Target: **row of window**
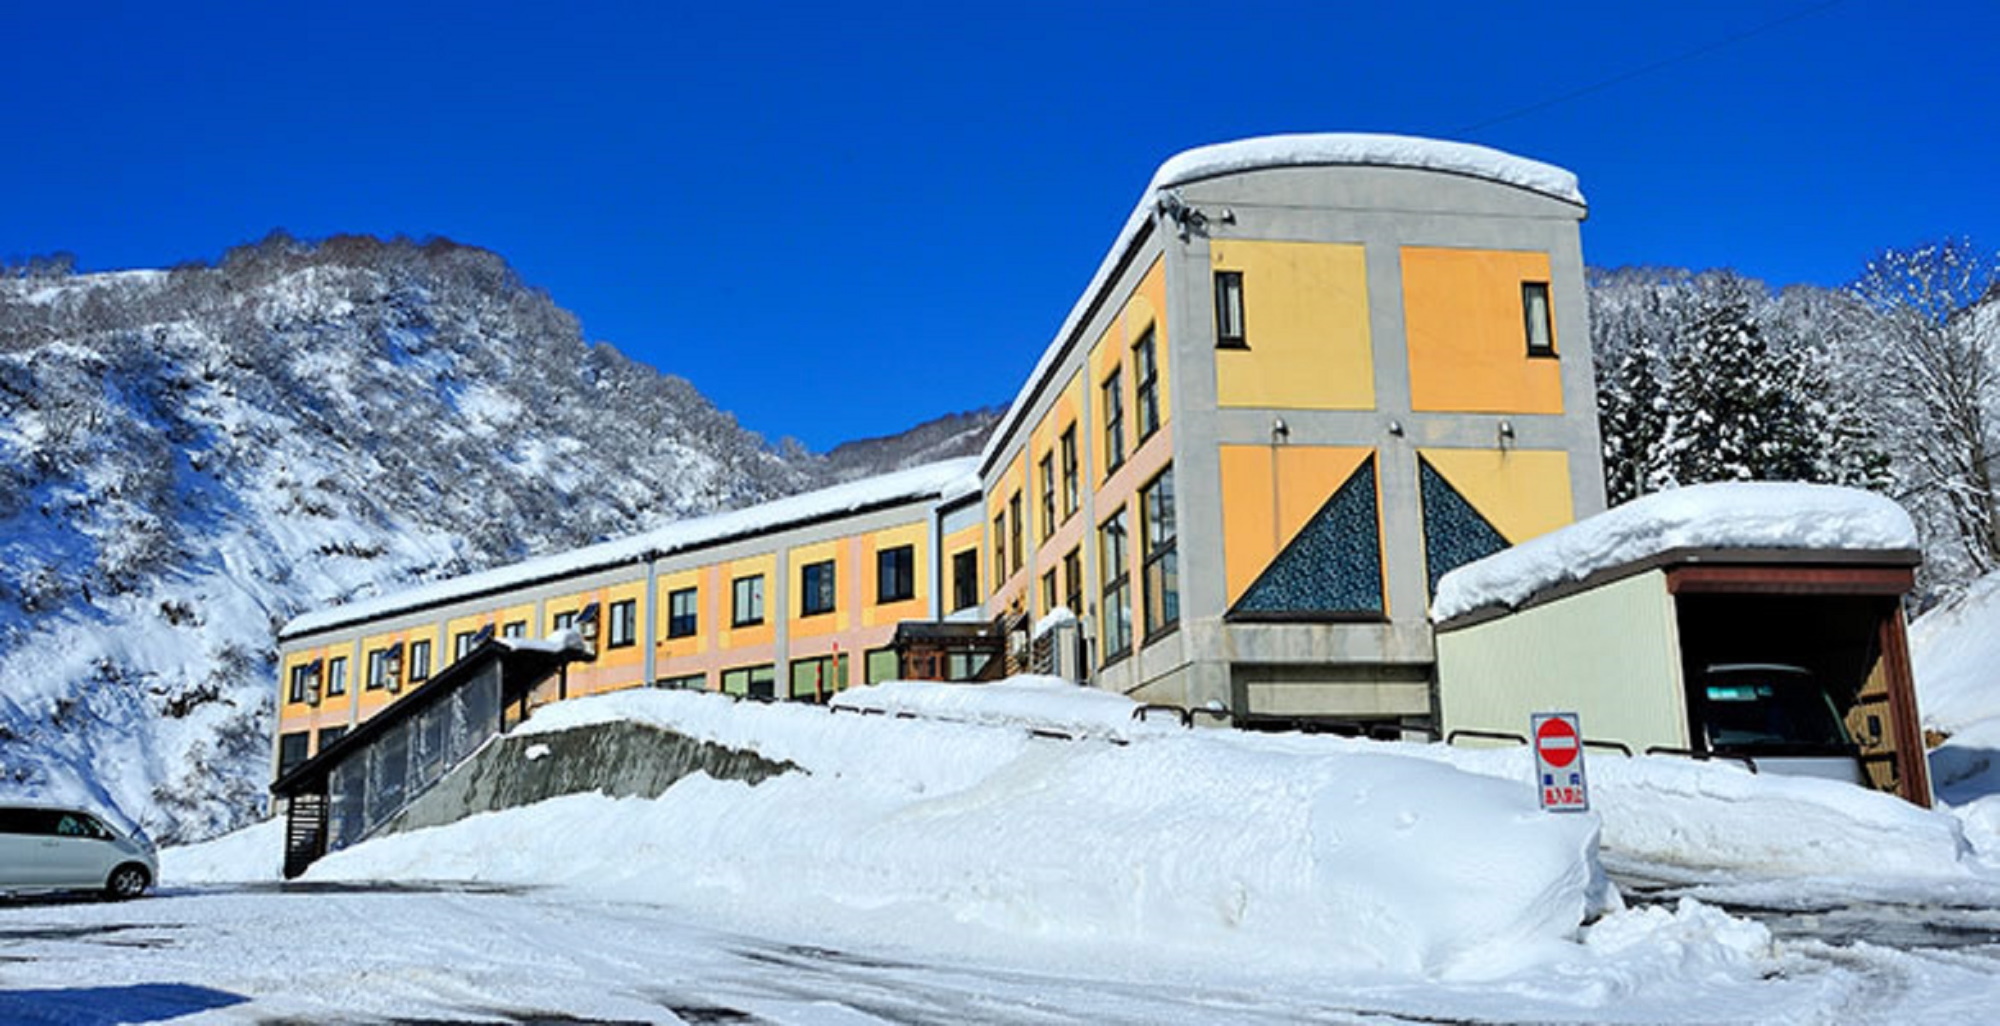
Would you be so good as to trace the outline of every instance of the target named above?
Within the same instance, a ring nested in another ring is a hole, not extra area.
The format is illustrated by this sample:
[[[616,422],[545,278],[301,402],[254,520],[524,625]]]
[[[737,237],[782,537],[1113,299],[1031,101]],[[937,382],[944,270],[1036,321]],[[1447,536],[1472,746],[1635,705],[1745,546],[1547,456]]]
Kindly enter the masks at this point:
[[[908,601],[915,597],[915,562],[913,545],[902,545],[877,551],[876,604],[885,604]],[[825,560],[804,565],[801,569],[800,608],[802,616],[822,615],[837,610],[837,576],[835,560]],[[731,627],[738,628],[761,625],[765,619],[764,574],[733,578],[731,592]],[[672,591],[668,597],[668,638],[692,637],[699,632],[699,588],[691,587]]]
[[[1249,349],[1245,324],[1244,275],[1241,270],[1216,270],[1213,275],[1216,345],[1220,349]],[[1526,354],[1531,357],[1555,357],[1548,281],[1522,281],[1521,288]]]

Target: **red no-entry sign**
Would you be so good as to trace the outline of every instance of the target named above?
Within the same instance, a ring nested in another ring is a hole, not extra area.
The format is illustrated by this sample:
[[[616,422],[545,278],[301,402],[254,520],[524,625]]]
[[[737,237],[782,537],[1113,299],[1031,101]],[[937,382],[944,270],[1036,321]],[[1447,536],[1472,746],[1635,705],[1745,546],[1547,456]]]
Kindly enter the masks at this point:
[[[1588,811],[1588,798],[1582,753],[1582,737],[1577,715],[1573,713],[1539,713],[1531,715],[1531,734],[1540,804],[1545,811]]]

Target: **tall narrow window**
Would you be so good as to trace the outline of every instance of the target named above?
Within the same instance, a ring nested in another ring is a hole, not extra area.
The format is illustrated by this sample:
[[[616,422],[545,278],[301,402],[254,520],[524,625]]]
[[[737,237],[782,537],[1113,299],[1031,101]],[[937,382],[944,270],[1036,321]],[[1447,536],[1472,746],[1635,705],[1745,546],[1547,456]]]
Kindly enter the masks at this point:
[[[461,659],[470,653],[476,645],[477,632],[458,632],[454,638],[454,660]]]
[[[330,658],[327,665],[327,682],[325,694],[330,697],[345,694],[347,686],[347,676],[348,660],[346,656]]]
[[[977,553],[976,548],[956,552],[952,558],[953,612],[973,607],[980,602],[979,591]]]
[[[1052,569],[1042,575],[1041,581],[1042,597],[1042,613],[1046,614],[1052,611],[1060,604],[1058,596],[1056,571]]]
[[[993,547],[996,584],[997,591],[998,581],[1006,576],[1008,566],[1007,549],[1006,515],[1004,509],[993,519]]]
[[[877,583],[877,603],[883,603],[906,601],[914,597],[914,548],[911,544],[878,550]]]
[[[310,732],[301,731],[292,733],[281,734],[279,738],[279,762],[278,773],[282,776],[298,765],[307,760],[310,742]]]
[[[1017,491],[1009,499],[1010,541],[1012,562],[1010,566],[1013,571],[1021,570],[1025,557],[1022,495]]]
[[[1071,611],[1080,615],[1083,613],[1083,573],[1080,545],[1066,554],[1063,561],[1064,591],[1064,602]]]
[[[734,579],[733,585],[732,626],[741,627],[761,624],[764,619],[764,595],[762,574]]]
[[[1549,285],[1545,282],[1523,282],[1521,287],[1527,346],[1527,355],[1537,357],[1555,357],[1549,298]]]
[[[636,643],[636,599],[625,599],[611,604],[607,637],[607,646],[613,649],[632,646]]]
[[[429,639],[411,641],[409,649],[409,677],[412,682],[427,680],[431,674],[432,643]]]
[[[1124,448],[1122,394],[1122,371],[1114,370],[1103,382],[1101,391],[1102,399],[1104,440],[1106,463],[1104,472],[1107,477],[1123,463],[1125,456]]]
[[[1128,654],[1131,646],[1131,613],[1129,600],[1128,537],[1125,510],[1121,508],[1099,528],[1101,572],[1105,580],[1100,610],[1101,616],[1100,641],[1106,663]]]
[[[1060,440],[1062,471],[1063,515],[1065,519],[1077,512],[1080,500],[1079,472],[1076,426],[1073,422],[1064,431]]]
[[[672,638],[693,637],[698,631],[698,590],[693,588],[673,590],[669,596],[667,637]]]
[[[1055,498],[1056,485],[1054,477],[1053,453],[1044,453],[1039,462],[1039,482],[1041,486],[1040,519],[1040,533],[1042,540],[1046,541],[1054,532],[1056,503]]]
[[[320,665],[316,662],[295,666],[291,670],[288,701],[294,703],[317,702],[317,677]]]
[[[1135,410],[1139,439],[1142,443],[1158,429],[1160,421],[1159,414],[1157,367],[1156,360],[1156,331],[1149,325],[1134,348],[1134,364],[1137,390]]]
[[[1178,623],[1179,612],[1173,481],[1173,473],[1170,466],[1141,492],[1144,622],[1148,640]]]
[[[388,650],[384,649],[370,650],[366,655],[366,673],[365,690],[379,690],[388,687]]]
[[[1247,348],[1245,325],[1242,271],[1214,271],[1215,315],[1217,348]]]
[[[834,612],[836,600],[835,563],[830,560],[805,565],[801,572],[801,615],[808,616]]]

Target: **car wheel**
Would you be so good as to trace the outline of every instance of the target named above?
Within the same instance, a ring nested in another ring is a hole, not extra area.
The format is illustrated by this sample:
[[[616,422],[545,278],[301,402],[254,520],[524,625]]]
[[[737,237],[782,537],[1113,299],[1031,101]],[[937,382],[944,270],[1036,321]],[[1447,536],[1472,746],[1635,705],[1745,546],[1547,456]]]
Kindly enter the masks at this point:
[[[108,879],[105,889],[105,896],[115,900],[124,900],[139,897],[147,888],[151,881],[146,868],[136,864],[124,864],[114,870]]]

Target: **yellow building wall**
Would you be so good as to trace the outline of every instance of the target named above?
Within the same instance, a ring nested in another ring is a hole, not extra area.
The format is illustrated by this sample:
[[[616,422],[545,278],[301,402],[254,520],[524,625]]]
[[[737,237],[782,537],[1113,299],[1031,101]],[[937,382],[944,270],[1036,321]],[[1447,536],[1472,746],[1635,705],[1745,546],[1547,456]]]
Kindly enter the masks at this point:
[[[849,598],[856,569],[850,556],[848,539],[837,539],[793,548],[789,551],[787,575],[789,616],[788,632],[791,639],[801,639],[836,633],[847,629],[853,616],[854,604]],[[803,567],[826,561],[834,562],[835,601],[833,611],[809,616],[804,614]]]
[[[1013,550],[1013,533],[1011,529],[1011,499],[1016,493],[1021,496],[1022,513],[1025,521],[1031,521],[1032,497],[1027,490],[1026,452],[1016,453],[987,496],[984,524],[985,533],[981,564],[994,556],[996,542],[992,535],[994,520],[1004,512],[1008,515],[1007,566],[992,567],[985,574],[993,589],[990,596],[995,606],[1007,605],[1019,596],[1024,573],[1018,574],[1011,569],[1018,562],[1025,570],[1028,564],[1026,551],[1017,555]],[[1024,545],[1030,544],[1034,536],[1031,523],[1024,523],[1020,536]]]
[[[599,606],[595,659],[571,664],[568,669],[568,693],[573,696],[645,684],[645,625],[648,614],[645,580],[639,579],[609,586],[570,593],[545,600],[543,622],[530,631],[538,637],[553,634],[557,615],[575,613],[592,604]],[[616,648],[611,647],[611,606],[624,601],[635,602],[634,636],[631,644]]]
[[[1563,413],[1559,359],[1528,356],[1521,283],[1551,280],[1547,253],[1535,252],[1406,247],[1401,250],[1404,310],[1413,409],[1421,411],[1548,414]],[[1562,348],[1551,324],[1551,337],[1557,352]]]
[[[922,620],[928,618],[931,581],[931,560],[928,524],[919,522],[872,532],[861,538],[861,624],[868,627],[891,626],[906,620]],[[878,553],[908,544],[913,550],[913,589],[911,599],[878,604],[879,586]]]
[[[989,594],[991,573],[985,568],[989,550],[984,543],[987,526],[983,523],[946,534],[942,540],[941,563],[941,585],[944,590],[939,603],[941,615],[951,615],[954,600],[953,556],[970,549],[974,554],[979,578],[974,591],[983,598]]]
[[[1220,480],[1223,509],[1225,580],[1229,605],[1233,605],[1308,521],[1375,451],[1371,448],[1300,446],[1225,445],[1220,447]]]
[[[660,575],[657,580],[657,593],[654,606],[657,661],[664,667],[665,660],[698,656],[710,650],[709,640],[722,622],[714,600],[717,588],[709,579],[711,568],[691,568]],[[690,637],[668,638],[668,630],[671,613],[670,597],[675,591],[696,588],[696,632]]]
[[[1216,349],[1218,406],[1331,410],[1367,410],[1375,407],[1372,353],[1364,246],[1357,244],[1210,240],[1211,268],[1243,272],[1245,349]]]
[[[775,554],[766,554],[720,563],[717,568],[720,579],[717,600],[716,636],[719,649],[726,650],[771,645],[775,643],[777,620],[786,613],[777,600],[777,559]],[[762,624],[742,627],[732,627],[734,581],[739,578],[760,575],[764,578],[764,617]]]
[[[1565,451],[1450,449],[1419,449],[1419,454],[1512,544],[1518,544],[1571,523],[1574,518],[1568,458]]]

